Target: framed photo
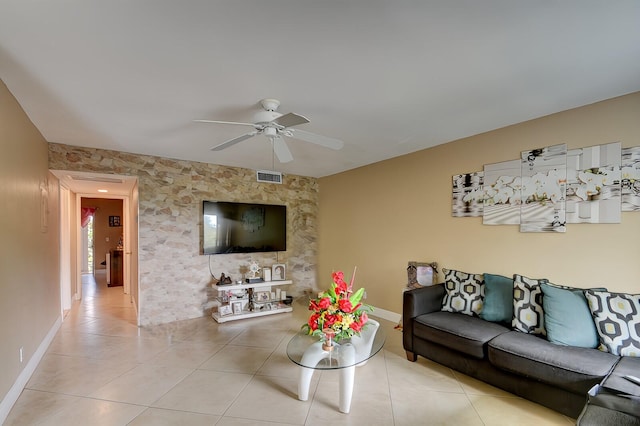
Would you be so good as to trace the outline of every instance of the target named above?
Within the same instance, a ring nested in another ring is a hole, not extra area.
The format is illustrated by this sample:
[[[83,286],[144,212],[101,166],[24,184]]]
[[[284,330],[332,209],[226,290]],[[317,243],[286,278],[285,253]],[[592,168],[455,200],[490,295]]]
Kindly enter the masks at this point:
[[[281,281],[286,279],[286,265],[284,264],[274,264],[272,267],[272,280],[275,281]]]
[[[268,302],[270,299],[270,292],[268,291],[259,291],[254,293],[254,301],[259,302]]]
[[[232,314],[232,308],[231,306],[227,304],[228,305],[223,305],[219,306],[218,311],[221,317],[222,316],[227,316]]]
[[[410,261],[408,264],[407,271],[408,279],[407,288],[411,289],[426,286],[431,286],[437,278],[438,266],[436,262],[426,263]]]
[[[267,310],[272,310],[273,308],[273,307],[272,303],[266,303],[265,308]]]
[[[109,216],[109,226],[112,227],[120,227],[121,225],[121,223],[120,216]]]
[[[237,314],[241,314],[242,312],[242,302],[233,302],[232,305],[232,310],[234,315]]]

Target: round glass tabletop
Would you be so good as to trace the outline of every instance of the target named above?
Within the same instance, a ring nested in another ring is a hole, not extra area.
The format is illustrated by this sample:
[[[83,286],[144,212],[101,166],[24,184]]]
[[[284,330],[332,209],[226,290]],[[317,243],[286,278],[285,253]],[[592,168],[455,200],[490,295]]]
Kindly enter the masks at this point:
[[[320,337],[307,335],[306,333],[301,332],[292,337],[287,346],[287,355],[291,361],[303,367],[321,370],[337,369],[350,367],[363,363],[375,355],[382,349],[386,338],[384,330],[374,321],[370,322],[377,324],[369,330],[365,327],[360,336],[355,336],[345,341],[334,342],[331,350],[323,349],[323,342]]]

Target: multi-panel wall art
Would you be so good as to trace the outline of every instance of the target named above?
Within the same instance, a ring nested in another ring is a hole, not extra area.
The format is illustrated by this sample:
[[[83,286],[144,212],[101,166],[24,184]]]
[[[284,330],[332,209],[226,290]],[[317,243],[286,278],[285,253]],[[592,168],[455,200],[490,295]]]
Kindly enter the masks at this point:
[[[640,211],[640,147],[622,149],[620,142],[571,150],[564,144],[521,152],[521,159],[486,165],[482,171],[453,176],[452,213],[454,217],[482,217],[485,225],[520,225],[520,232],[565,232],[567,223],[621,223],[621,211]]]

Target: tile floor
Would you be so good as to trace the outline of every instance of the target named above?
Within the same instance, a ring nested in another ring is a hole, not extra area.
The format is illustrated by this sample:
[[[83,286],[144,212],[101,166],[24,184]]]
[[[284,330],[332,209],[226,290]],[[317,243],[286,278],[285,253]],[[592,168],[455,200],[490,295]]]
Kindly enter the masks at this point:
[[[103,275],[97,274],[97,283],[90,274],[83,278],[84,299],[72,308],[43,359],[6,420],[5,425],[218,425],[389,425],[402,426],[425,425],[567,425],[575,423],[572,419],[421,358],[414,364],[405,359],[400,334],[389,321],[380,320],[387,334],[385,348],[365,365],[357,369],[354,393],[350,415],[338,412],[338,377],[335,371],[315,372],[308,402],[297,401],[297,367],[285,356],[286,343],[308,316],[304,303],[295,301],[293,313],[219,324],[209,317],[144,328],[135,327],[135,312],[120,287],[107,288]]]

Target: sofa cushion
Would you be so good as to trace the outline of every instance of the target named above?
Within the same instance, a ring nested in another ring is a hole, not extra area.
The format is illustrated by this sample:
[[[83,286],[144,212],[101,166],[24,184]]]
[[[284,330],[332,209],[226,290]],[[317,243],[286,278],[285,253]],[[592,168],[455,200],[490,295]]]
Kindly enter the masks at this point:
[[[482,274],[471,274],[459,271],[446,269],[443,268],[445,279],[445,284],[446,293],[443,299],[442,311],[461,313],[468,315],[478,316],[483,306],[484,291],[483,278]]]
[[[497,336],[488,343],[488,353],[489,361],[496,367],[561,388],[574,393],[586,393],[593,385],[598,383],[612,370],[619,358],[615,356],[593,349],[556,345],[538,336],[513,331]]]
[[[590,310],[599,336],[600,344],[599,349],[616,355],[640,357],[640,295],[635,295],[593,290],[586,290],[585,295],[588,301]]]
[[[484,273],[485,290],[483,307],[479,317],[487,321],[496,322],[510,323],[513,316],[513,293],[514,287],[513,278],[506,277],[499,275]]]
[[[533,279],[525,277],[521,275],[514,274],[514,290],[512,327],[516,330],[520,332],[545,335],[544,322],[544,316],[542,302],[543,295],[540,285],[549,281],[545,279]]]
[[[597,347],[599,343],[598,335],[588,305],[583,289],[572,288],[543,283],[541,286],[543,294],[544,325],[547,335],[547,340],[553,343],[578,347],[593,348]]]
[[[466,315],[441,311],[422,315],[415,318],[414,327],[414,335],[418,338],[441,345],[480,359],[486,357],[486,343],[501,333],[509,332],[509,329],[501,325]]]

